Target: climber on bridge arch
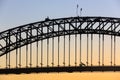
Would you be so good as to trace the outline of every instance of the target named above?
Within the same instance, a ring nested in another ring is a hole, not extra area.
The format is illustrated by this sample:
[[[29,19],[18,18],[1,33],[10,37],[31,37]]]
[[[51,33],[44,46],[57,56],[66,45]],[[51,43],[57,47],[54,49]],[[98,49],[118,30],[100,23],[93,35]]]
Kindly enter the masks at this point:
[[[85,66],[86,66],[82,61],[80,64],[80,67]]]
[[[48,15],[46,19],[45,17],[45,21],[49,21],[50,19]]]

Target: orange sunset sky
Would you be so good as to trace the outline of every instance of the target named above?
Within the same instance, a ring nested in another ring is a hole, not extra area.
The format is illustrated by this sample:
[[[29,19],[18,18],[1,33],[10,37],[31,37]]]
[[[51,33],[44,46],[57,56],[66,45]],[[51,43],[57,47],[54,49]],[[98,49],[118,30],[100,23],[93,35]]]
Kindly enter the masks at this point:
[[[120,80],[120,75],[119,77],[120,73],[118,72],[108,72],[110,73],[106,72],[96,72],[98,73],[93,72],[91,73],[50,73],[46,74],[48,73],[44,74],[41,73],[37,74],[28,74],[14,75],[2,75],[0,76],[0,80]]]

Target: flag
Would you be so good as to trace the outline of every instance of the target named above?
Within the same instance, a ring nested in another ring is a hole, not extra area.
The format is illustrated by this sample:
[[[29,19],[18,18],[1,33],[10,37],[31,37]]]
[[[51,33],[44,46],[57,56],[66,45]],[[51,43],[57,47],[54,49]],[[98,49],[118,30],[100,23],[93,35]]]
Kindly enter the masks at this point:
[[[79,7],[78,3],[77,5],[77,9]]]
[[[79,10],[82,11],[82,8]]]

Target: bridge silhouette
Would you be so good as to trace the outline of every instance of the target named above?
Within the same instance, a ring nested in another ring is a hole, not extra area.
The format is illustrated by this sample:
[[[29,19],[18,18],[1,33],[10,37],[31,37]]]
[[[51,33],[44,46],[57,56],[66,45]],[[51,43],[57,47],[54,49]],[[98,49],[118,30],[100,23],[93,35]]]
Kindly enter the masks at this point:
[[[116,51],[119,39],[120,33],[120,18],[104,17],[80,17],[79,16],[75,17],[61,18],[55,19],[51,19],[47,18],[43,21],[36,22],[9,29],[5,31],[0,32],[0,62],[0,74],[16,74],[27,73],[52,72],[82,72],[103,71],[120,71],[119,58],[119,52]],[[108,42],[110,43],[106,45],[107,41]],[[118,59],[115,58],[118,57]]]

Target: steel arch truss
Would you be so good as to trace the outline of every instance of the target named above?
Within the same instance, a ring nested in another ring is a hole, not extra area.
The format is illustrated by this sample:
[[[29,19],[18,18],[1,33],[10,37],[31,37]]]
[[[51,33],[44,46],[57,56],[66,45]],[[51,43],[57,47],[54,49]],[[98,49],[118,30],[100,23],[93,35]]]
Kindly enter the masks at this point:
[[[109,35],[120,36],[120,18],[101,17],[70,17],[68,18],[50,19],[46,19],[43,21],[32,23],[25,25],[17,27],[1,32],[0,33],[0,56],[1,56],[8,53],[9,52],[14,50],[23,46],[34,42],[37,41],[49,38],[60,36],[66,35],[79,34],[87,34],[85,33],[92,34],[102,34]]]

